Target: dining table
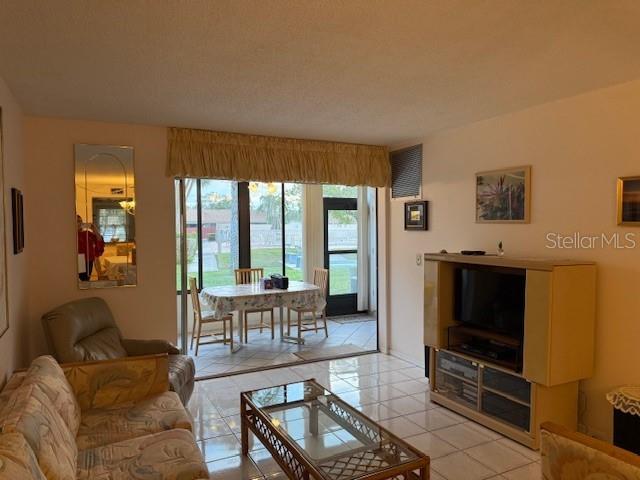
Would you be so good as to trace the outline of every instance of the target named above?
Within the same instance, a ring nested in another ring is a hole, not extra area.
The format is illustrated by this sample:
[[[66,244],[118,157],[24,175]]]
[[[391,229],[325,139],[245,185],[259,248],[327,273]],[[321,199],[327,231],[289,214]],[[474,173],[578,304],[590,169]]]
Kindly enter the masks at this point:
[[[239,339],[236,350],[242,347],[244,325],[242,319],[246,310],[269,308],[279,308],[279,324],[280,338],[282,342],[304,343],[304,339],[284,334],[284,308],[307,309],[320,312],[326,307],[326,299],[320,287],[312,283],[297,281],[290,281],[287,289],[269,288],[264,288],[261,283],[238,284],[209,287],[202,289],[200,297],[207,311],[217,318],[221,318],[234,312],[238,314],[238,325]]]
[[[129,256],[125,255],[115,256],[102,256],[107,273],[108,279],[115,280],[126,277],[128,271],[132,266],[130,261]]]

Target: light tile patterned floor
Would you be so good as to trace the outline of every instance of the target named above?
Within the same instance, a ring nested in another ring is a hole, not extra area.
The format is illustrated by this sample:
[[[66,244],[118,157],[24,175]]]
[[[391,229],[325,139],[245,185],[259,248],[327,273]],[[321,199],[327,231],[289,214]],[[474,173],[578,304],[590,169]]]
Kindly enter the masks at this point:
[[[196,363],[197,377],[203,377],[220,374],[237,372],[265,366],[288,364],[292,362],[298,362],[302,360],[296,353],[305,352],[327,352],[327,358],[341,352],[339,348],[349,348],[348,353],[369,351],[377,349],[377,330],[375,320],[368,316],[351,318],[347,323],[342,323],[332,320],[328,320],[328,328],[329,336],[325,337],[324,331],[304,333],[305,344],[300,346],[295,344],[281,342],[279,338],[279,332],[277,323],[275,339],[271,340],[271,334],[269,330],[265,330],[261,333],[257,330],[249,330],[248,342],[241,350],[231,354],[228,345],[219,344],[201,345],[197,358],[191,349],[190,354]]]
[[[204,453],[213,480],[282,479],[286,478],[268,452],[257,441],[247,458],[240,455],[239,396],[242,391],[313,378],[369,416],[431,457],[431,478],[453,480],[496,479],[521,480],[541,479],[539,454],[431,402],[429,398],[429,387],[422,369],[383,353],[308,364],[197,382],[195,391],[189,406],[195,420],[195,434]]]

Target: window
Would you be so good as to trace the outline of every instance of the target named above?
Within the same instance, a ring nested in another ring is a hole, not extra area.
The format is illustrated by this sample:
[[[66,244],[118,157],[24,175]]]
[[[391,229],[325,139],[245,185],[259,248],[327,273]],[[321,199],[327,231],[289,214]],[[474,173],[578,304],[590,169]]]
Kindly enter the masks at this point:
[[[186,216],[187,277],[196,277],[199,288],[211,286],[234,284],[234,270],[239,264],[238,183],[230,181],[201,179],[184,179]],[[178,214],[176,227],[177,243],[177,289],[180,290],[180,228]],[[179,212],[179,194],[177,194],[176,203]]]
[[[197,278],[200,288],[233,284],[235,280],[234,273],[235,268],[263,268],[265,275],[277,273],[286,275],[292,280],[303,280],[303,197],[304,185],[292,183],[237,182],[224,180],[196,179],[183,179],[186,205],[187,276]],[[330,249],[339,251],[329,264],[335,280],[331,288],[333,293],[353,293],[357,286],[355,282],[357,266],[356,255],[358,232],[356,211],[342,210],[332,212],[329,224]],[[357,197],[357,187],[334,185],[323,185],[323,194],[326,198],[353,199]],[[177,242],[177,289],[180,290],[180,241]],[[179,214],[176,225],[176,239],[180,238]],[[179,212],[179,193],[176,194],[176,204]]]
[[[302,225],[303,211],[302,196],[303,186],[300,184],[284,184],[284,223],[285,275],[292,280],[303,280],[303,234]]]
[[[251,182],[248,187],[249,191],[250,211],[250,251],[252,268],[263,268],[265,276],[276,273],[283,274],[283,188],[281,183],[267,183]]]
[[[92,203],[94,221],[105,242],[128,242],[134,240],[135,235],[132,218],[132,214],[127,212],[120,202],[132,201],[132,199],[123,197],[121,198],[93,198]]]
[[[337,185],[323,185],[323,198],[357,198],[357,187],[353,186]]]
[[[218,180],[206,180],[202,179],[200,190],[201,218],[201,230],[202,246],[201,251],[202,259],[203,287],[233,284],[235,280],[234,271],[239,265],[238,191],[238,186],[237,182]]]

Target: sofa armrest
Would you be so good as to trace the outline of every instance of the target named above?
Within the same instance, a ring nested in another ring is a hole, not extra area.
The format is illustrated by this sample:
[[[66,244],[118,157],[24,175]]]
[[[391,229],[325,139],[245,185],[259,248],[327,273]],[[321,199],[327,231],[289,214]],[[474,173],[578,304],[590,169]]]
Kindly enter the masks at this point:
[[[543,478],[547,480],[563,480],[567,477],[565,472],[579,472],[584,465],[589,465],[591,474],[599,473],[613,475],[609,478],[640,478],[640,456],[606,442],[546,421],[540,426],[541,432],[541,458]]]
[[[129,356],[135,356],[159,354],[165,353],[170,354],[179,354],[180,350],[171,343],[164,340],[146,340],[122,339],[121,343]]]
[[[168,358],[167,354],[154,355],[131,357],[109,360],[79,363],[62,364],[61,366],[72,388],[82,411],[113,406],[131,402],[136,402],[169,390],[168,374]]]

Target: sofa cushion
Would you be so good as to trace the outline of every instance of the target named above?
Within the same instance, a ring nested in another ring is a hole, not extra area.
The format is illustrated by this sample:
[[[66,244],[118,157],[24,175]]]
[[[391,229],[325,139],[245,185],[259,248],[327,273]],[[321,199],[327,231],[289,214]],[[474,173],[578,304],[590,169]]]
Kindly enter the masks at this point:
[[[78,431],[80,423],[80,407],[71,386],[67,380],[63,371],[54,358],[50,356],[42,356],[35,359],[28,370],[23,384],[26,385],[34,384],[44,392],[67,425],[74,437]]]
[[[79,455],[77,476],[78,480],[185,480],[208,479],[209,475],[205,464],[192,434],[188,430],[175,429],[142,437],[131,439],[108,445],[81,451]]]
[[[169,355],[168,359],[169,381],[170,389],[178,394],[184,406],[187,405],[194,388],[195,364],[192,358],[186,355]]]
[[[6,434],[0,434],[0,478],[5,479],[46,480],[39,466],[35,455],[22,434],[18,433],[8,433]]]
[[[176,428],[193,431],[192,421],[190,416],[183,406],[176,392],[167,392],[135,404],[119,405],[115,407],[89,410],[83,413],[79,431],[76,438],[76,442],[79,450],[83,450],[113,443],[129,439]]]
[[[29,385],[22,384],[12,395],[0,414],[2,433],[22,433],[36,457],[42,471],[48,480],[74,480],[77,463],[77,449],[74,437],[62,418],[43,391],[33,384]]]

